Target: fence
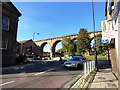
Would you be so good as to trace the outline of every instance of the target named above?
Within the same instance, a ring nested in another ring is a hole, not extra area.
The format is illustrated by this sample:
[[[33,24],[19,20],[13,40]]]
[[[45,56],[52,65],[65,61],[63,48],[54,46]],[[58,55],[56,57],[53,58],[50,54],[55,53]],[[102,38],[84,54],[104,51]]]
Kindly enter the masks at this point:
[[[84,80],[90,73],[91,72],[95,69],[95,61],[87,61],[89,62],[85,62],[84,65]]]

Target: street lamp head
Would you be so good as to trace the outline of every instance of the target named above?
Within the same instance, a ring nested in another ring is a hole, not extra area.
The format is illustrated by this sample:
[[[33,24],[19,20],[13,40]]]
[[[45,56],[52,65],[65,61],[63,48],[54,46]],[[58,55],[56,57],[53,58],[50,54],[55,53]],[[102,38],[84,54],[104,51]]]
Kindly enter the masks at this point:
[[[39,33],[36,34],[39,35]]]

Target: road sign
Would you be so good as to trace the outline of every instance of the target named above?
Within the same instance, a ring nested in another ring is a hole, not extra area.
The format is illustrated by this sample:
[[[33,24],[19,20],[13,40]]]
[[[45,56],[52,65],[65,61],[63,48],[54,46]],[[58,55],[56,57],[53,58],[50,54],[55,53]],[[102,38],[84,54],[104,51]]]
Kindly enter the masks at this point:
[[[116,33],[117,32],[113,30],[112,23],[111,21],[103,20],[105,21],[101,21],[102,35],[102,39],[105,40],[107,39],[110,40],[113,38],[115,38]]]
[[[102,32],[102,39],[105,39],[114,38],[114,32],[112,31],[105,31],[107,32]]]
[[[107,39],[102,39],[102,43],[109,43],[109,40]]]

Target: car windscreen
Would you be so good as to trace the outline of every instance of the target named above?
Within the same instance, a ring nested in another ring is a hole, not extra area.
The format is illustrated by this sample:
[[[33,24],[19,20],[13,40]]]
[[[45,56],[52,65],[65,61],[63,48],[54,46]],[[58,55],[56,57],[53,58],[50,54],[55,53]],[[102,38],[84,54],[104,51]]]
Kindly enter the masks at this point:
[[[80,59],[80,57],[73,57],[73,58],[69,60],[71,61],[79,61]]]

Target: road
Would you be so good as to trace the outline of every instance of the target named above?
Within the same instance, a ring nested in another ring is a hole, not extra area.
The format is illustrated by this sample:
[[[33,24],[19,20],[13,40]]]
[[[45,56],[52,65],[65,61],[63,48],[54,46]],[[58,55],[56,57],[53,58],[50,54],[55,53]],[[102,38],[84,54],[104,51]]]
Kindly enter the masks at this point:
[[[62,88],[67,87],[65,88],[70,88],[78,78],[80,78],[83,73],[82,72],[82,71],[72,68],[71,69],[67,69],[63,67],[63,61],[47,61],[43,63],[36,62],[26,65],[17,67],[9,68],[5,70],[3,70],[3,74],[1,75],[2,83],[0,85],[3,89],[6,88],[57,88],[55,89],[59,88]]]

